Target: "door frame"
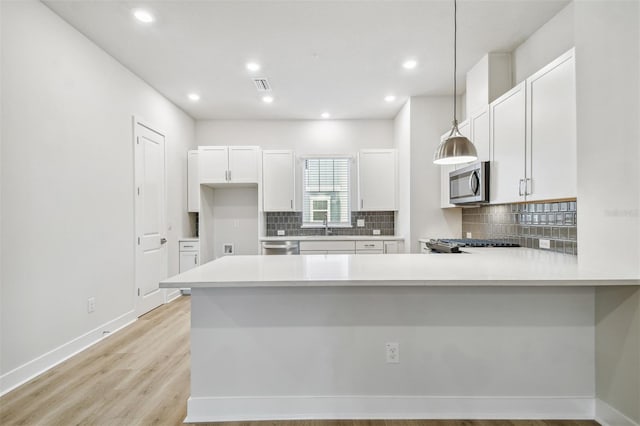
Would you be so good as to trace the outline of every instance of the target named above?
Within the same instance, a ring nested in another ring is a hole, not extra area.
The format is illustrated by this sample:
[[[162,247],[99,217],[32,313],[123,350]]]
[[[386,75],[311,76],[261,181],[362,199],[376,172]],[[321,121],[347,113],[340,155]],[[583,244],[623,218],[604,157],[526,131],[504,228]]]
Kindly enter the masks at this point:
[[[141,312],[138,276],[138,271],[140,259],[138,251],[139,247],[138,238],[141,234],[141,224],[138,219],[138,205],[136,172],[140,159],[136,147],[139,134],[138,131],[138,125],[140,125],[164,138],[163,151],[163,223],[164,233],[167,233],[167,220],[168,216],[167,195],[167,158],[166,160],[167,149],[166,145],[167,139],[165,132],[139,115],[132,115],[132,122],[133,176],[132,188],[133,204],[134,233],[133,238],[134,267],[133,288],[134,312],[137,318],[149,311]],[[168,253],[169,241],[164,245],[163,262],[164,276],[168,276]],[[165,289],[159,289],[163,301],[159,306],[167,301]]]

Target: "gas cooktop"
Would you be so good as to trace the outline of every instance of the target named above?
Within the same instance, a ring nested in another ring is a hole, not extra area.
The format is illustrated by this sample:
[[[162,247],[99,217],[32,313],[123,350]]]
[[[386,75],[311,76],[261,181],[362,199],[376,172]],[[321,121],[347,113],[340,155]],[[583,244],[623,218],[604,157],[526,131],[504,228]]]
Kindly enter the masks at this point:
[[[519,244],[497,239],[440,239],[439,241],[451,244],[455,244],[461,247],[520,247]]]

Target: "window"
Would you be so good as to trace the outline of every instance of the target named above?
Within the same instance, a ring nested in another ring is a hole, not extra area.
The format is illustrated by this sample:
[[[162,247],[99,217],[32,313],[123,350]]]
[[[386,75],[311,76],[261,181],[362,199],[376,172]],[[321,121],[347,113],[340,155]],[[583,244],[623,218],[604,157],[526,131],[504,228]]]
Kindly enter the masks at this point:
[[[303,180],[303,225],[311,226],[315,225],[322,226],[326,218],[330,226],[350,226],[350,158],[307,158],[304,163]]]

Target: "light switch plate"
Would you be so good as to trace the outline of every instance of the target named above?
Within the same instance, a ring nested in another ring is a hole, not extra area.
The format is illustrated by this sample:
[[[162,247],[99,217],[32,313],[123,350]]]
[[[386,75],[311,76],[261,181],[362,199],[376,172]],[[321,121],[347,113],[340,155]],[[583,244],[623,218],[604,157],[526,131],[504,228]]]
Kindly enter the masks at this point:
[[[373,231],[373,235],[380,235],[380,230],[378,229],[374,229]]]
[[[284,236],[285,234],[285,230],[277,230],[277,235],[280,236]]]
[[[365,225],[365,220],[363,219],[357,219],[357,227],[364,227]]]
[[[470,239],[472,238],[472,234],[471,232],[467,232],[466,234],[466,238]]]

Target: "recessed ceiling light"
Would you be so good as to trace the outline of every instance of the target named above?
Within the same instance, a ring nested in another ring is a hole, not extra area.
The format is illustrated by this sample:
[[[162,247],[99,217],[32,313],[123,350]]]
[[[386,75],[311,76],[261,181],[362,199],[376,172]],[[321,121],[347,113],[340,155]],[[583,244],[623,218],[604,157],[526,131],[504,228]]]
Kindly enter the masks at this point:
[[[327,112],[323,112],[321,115],[322,118],[326,119],[330,117],[330,114]]]
[[[133,13],[134,17],[139,21],[145,23],[150,23],[154,21],[155,20],[152,14],[149,12],[145,10],[141,9],[137,9],[133,11]]]
[[[414,69],[417,65],[417,61],[415,60],[407,60],[401,65],[406,69]]]
[[[246,68],[250,71],[256,71],[260,70],[261,66],[257,63],[253,62],[250,62],[246,64]]]
[[[188,96],[188,98],[192,101],[199,101],[200,99],[200,95],[196,93],[190,93]]]
[[[264,96],[263,95],[262,101],[266,103],[271,103],[275,100],[274,99],[272,96],[268,95]]]
[[[384,100],[387,102],[391,102],[395,101],[396,97],[393,95],[389,95],[385,96]]]

